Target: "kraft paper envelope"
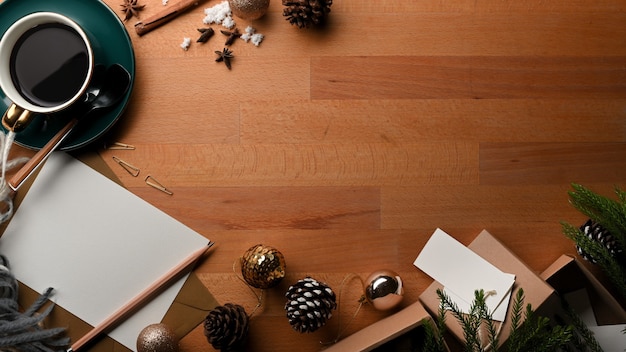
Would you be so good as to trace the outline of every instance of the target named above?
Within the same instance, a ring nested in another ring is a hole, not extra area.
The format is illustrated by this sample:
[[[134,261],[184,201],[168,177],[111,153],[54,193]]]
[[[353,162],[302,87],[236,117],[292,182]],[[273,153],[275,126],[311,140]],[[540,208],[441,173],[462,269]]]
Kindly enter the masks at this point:
[[[176,331],[177,336],[182,337],[187,334],[203,321],[209,311],[219,304],[196,275],[192,272],[187,278],[172,304],[162,320]],[[49,327],[67,327],[67,336],[70,336],[72,341],[76,341],[90,330],[91,326],[61,307],[57,305],[44,323]],[[113,172],[96,152],[84,152],[73,155],[102,174],[120,184],[120,182]],[[90,351],[105,352],[129,351],[126,347],[107,336],[103,336],[92,345],[90,345]],[[20,284],[19,304],[23,307],[28,307],[40,294],[25,286]],[[16,197],[15,204],[19,205],[32,181],[36,177],[31,177],[27,184],[23,185]],[[6,225],[2,227],[3,232]]]

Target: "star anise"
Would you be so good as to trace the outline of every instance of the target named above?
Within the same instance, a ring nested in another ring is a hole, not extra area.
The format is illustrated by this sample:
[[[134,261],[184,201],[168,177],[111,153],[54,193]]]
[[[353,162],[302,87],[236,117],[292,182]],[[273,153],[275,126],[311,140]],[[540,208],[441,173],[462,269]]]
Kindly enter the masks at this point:
[[[214,61],[219,62],[224,62],[226,66],[230,71],[231,67],[231,63],[230,60],[234,57],[233,52],[227,48],[224,48],[223,51],[215,51],[215,52],[218,56],[218,58]]]
[[[220,30],[220,32],[228,37],[224,45],[228,46],[232,45],[237,38],[241,36],[241,34],[237,28],[235,28],[234,31],[230,32],[231,31]]]
[[[121,4],[122,10],[122,11],[125,15],[124,17],[124,21],[128,20],[134,16],[139,17],[138,15],[139,11],[143,10],[145,6],[146,5],[140,5],[136,2],[139,0],[124,0],[124,2],[125,3]]]
[[[197,29],[201,34],[199,38],[198,38],[196,42],[203,43],[207,42],[210,37],[213,36],[214,32],[214,30],[213,29],[209,27],[210,28],[199,28]]]

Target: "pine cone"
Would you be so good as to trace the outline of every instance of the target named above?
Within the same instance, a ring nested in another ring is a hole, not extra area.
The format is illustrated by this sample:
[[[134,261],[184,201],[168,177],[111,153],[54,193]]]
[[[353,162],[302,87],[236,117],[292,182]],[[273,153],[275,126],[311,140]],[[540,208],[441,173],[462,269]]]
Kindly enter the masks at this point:
[[[249,318],[243,306],[227,303],[223,306],[219,306],[213,309],[206,317],[204,323],[204,333],[213,348],[223,351],[234,351],[243,346],[248,333],[249,325]]]
[[[285,308],[289,322],[294,330],[301,332],[312,332],[323,326],[332,315],[332,310],[337,307],[335,294],[330,287],[323,283],[319,282],[312,278],[308,277],[299,281],[288,289],[286,295],[287,301]]]
[[[308,27],[311,25],[317,25],[323,22],[325,18],[330,11],[330,8],[332,4],[332,0],[282,0],[282,4],[286,6],[283,10],[283,14],[291,24],[296,25],[300,28]]]
[[[593,220],[589,219],[586,223],[581,226],[580,229],[588,238],[601,244],[605,247],[611,256],[616,257],[621,251],[617,242],[611,233],[598,223],[594,222]],[[586,260],[596,264],[596,259],[592,257],[592,255],[586,252],[578,245],[576,245],[578,253]]]

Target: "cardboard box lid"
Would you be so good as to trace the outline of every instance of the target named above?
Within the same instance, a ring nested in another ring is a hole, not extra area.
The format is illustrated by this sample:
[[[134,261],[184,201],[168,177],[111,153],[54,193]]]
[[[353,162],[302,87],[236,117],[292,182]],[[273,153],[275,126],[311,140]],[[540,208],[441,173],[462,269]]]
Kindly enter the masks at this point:
[[[586,287],[598,324],[600,325],[623,324],[626,320],[626,311],[620,303],[584,265],[575,258],[564,254],[539,275],[560,294],[566,294]]]
[[[323,351],[369,351],[421,325],[424,319],[433,320],[421,303],[419,301],[412,304],[396,313],[385,318],[343,339]]]
[[[523,262],[504,245],[486,230],[483,230],[467,247],[504,272],[516,275],[516,279],[513,289],[511,303],[521,286],[523,288],[525,297],[524,306],[530,303],[535,310],[540,306],[554,294],[554,289],[537,275]],[[440,305],[436,290],[443,287],[439,282],[435,281],[422,293],[419,298],[426,308],[431,314],[436,315]],[[450,316],[446,318],[446,325],[449,331],[460,341],[464,341],[464,337],[462,327],[454,317]],[[503,324],[499,338],[501,344],[505,342],[510,334],[511,323],[510,319],[506,319]]]

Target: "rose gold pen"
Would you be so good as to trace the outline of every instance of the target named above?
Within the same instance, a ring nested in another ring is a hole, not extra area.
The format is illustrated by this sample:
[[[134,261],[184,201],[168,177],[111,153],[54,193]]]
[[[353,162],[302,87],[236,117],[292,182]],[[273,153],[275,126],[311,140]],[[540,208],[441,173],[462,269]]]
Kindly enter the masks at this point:
[[[123,321],[140,307],[154,297],[156,293],[172,282],[176,278],[185,270],[200,259],[208,249],[212,247],[215,243],[210,241],[207,245],[195,251],[177,265],[170,270],[148,287],[116,311],[81,338],[71,345],[67,352],[74,352],[78,351],[101,334],[108,331]]]

